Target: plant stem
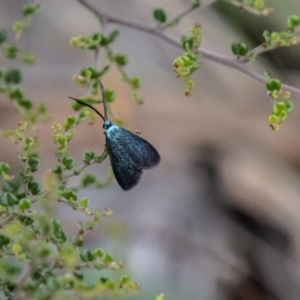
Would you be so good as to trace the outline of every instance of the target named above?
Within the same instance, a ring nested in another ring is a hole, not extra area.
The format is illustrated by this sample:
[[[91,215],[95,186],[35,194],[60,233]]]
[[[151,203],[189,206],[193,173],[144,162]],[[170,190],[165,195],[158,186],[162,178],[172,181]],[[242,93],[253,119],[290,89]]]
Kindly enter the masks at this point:
[[[177,47],[182,48],[181,41],[178,39],[166,33],[156,26],[146,24],[138,21],[126,19],[118,16],[114,16],[108,13],[102,9],[96,7],[87,0],[76,0],[81,4],[89,10],[96,14],[101,15],[103,22],[112,23],[124,26],[148,33],[152,34],[158,37],[172,45]],[[228,57],[202,48],[198,48],[197,53],[201,53],[203,57],[207,59],[220,64],[237,70],[255,80],[263,84],[266,82],[266,78],[262,75],[252,70],[245,65],[245,63],[235,58]],[[283,84],[283,88],[288,91],[289,91],[295,95],[300,95],[300,88],[285,84]]]
[[[181,19],[192,11],[198,7],[193,4],[192,5],[188,7],[176,15],[175,15],[169,19],[166,23],[162,24],[158,24],[160,25],[156,26],[162,30],[163,30],[168,27],[173,25],[171,24]]]
[[[11,214],[6,218],[1,221],[0,222],[0,227],[1,229],[4,225],[13,220],[16,215],[17,214],[13,213]]]

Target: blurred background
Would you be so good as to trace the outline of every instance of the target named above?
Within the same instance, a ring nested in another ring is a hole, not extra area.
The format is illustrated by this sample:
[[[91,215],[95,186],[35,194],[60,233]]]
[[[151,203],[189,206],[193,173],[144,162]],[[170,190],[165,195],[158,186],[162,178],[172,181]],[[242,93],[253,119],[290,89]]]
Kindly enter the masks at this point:
[[[193,76],[196,86],[193,96],[187,98],[183,95],[184,83],[173,74],[172,61],[183,52],[152,35],[127,28],[109,24],[105,28],[106,33],[118,28],[121,32],[120,38],[113,45],[114,51],[128,54],[130,63],[125,69],[131,76],[141,76],[143,83],[141,93],[146,102],[140,107],[130,99],[130,91],[115,68],[103,78],[104,87],[116,90],[117,100],[114,107],[119,116],[123,118],[125,126],[141,130],[143,136],[157,148],[161,155],[161,163],[155,170],[145,171],[139,186],[125,193],[115,182],[103,190],[90,189],[80,192],[91,199],[91,209],[110,207],[114,213],[95,231],[87,236],[88,245],[111,251],[115,259],[125,261],[125,272],[141,284],[141,294],[134,299],[151,299],[163,291],[168,299],[243,300],[257,300],[274,299],[295,300],[300,298],[300,110],[297,96],[291,97],[296,107],[277,133],[268,128],[267,119],[271,112],[271,105],[264,86],[237,71],[203,59],[203,65]],[[33,52],[39,57],[39,63],[34,66],[22,66],[25,92],[37,103],[46,103],[53,118],[40,128],[42,166],[39,175],[43,176],[56,162],[50,128],[53,123],[62,123],[65,117],[73,113],[68,96],[79,97],[85,93],[70,79],[83,67],[92,64],[93,57],[89,52],[71,48],[68,43],[72,37],[82,34],[90,35],[101,28],[91,13],[75,1],[43,0],[41,11],[34,16],[32,25],[18,43],[24,52]],[[286,30],[286,20],[290,14],[300,14],[299,0],[265,1],[276,10],[269,18],[251,16],[223,2],[204,1],[202,6],[183,19],[179,26],[167,31],[177,37],[186,34],[196,22],[201,24],[204,31],[203,48],[231,56],[231,43],[238,39],[246,41],[251,48],[263,43],[262,30],[281,31]],[[152,9],[163,6],[170,17],[191,4],[188,0],[159,1],[109,0],[93,0],[94,4],[116,15],[148,23],[152,22]],[[250,67],[262,74],[266,70],[282,81],[299,87],[300,46],[278,49],[260,57]],[[69,153],[80,163],[82,153],[87,149],[101,155],[104,147],[104,138],[101,118],[92,125],[84,123],[77,128],[75,137],[71,143]],[[0,2],[1,27],[7,28],[20,17],[23,1],[11,0]],[[15,128],[19,118],[7,99],[0,94],[0,117],[2,129]],[[59,203],[57,213],[71,233],[76,231],[76,220],[84,216]],[[18,166],[15,159],[18,149],[11,147],[8,141],[0,139],[0,159],[9,162],[17,170]],[[102,164],[89,167],[86,171],[105,179],[109,163],[108,159]],[[0,56],[1,64],[9,67],[20,66]],[[99,67],[106,65],[105,57],[101,56]],[[72,178],[70,186],[80,179]]]

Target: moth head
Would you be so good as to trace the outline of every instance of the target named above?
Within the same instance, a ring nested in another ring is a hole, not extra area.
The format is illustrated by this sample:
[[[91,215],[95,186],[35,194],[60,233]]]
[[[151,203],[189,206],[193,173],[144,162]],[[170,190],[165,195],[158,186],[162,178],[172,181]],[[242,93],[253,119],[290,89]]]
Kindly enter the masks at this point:
[[[103,128],[106,130],[112,125],[111,121],[110,121],[107,119],[106,119],[103,124]]]

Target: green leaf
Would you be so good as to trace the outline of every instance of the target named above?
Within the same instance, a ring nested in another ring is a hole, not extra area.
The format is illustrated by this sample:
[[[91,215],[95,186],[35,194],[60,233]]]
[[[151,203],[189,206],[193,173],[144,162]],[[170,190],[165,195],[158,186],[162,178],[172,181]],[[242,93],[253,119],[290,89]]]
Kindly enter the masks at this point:
[[[31,200],[27,198],[24,198],[20,200],[18,206],[19,204],[19,209],[23,211],[26,210],[30,209],[31,205]]]
[[[22,32],[24,27],[25,27],[25,24],[24,23],[20,21],[16,21],[13,25],[12,28],[14,32],[14,33],[18,33]]]
[[[300,17],[297,15],[291,15],[287,20],[287,25],[288,29],[293,31],[296,27],[300,25]]]
[[[74,167],[75,163],[75,159],[69,156],[65,156],[63,159],[63,164],[67,170],[71,170]]]
[[[34,157],[30,157],[28,161],[28,164],[31,172],[36,172],[39,168],[40,164],[40,160],[38,158]]]
[[[114,260],[112,255],[108,253],[105,253],[102,259],[103,263],[110,263],[114,261],[112,260]]]
[[[10,243],[10,239],[4,235],[0,234],[0,247],[2,247],[8,245]]]
[[[92,160],[94,159],[94,155],[95,156],[93,151],[85,151],[83,155],[82,159],[85,164],[89,164],[91,161]]]
[[[109,43],[111,43],[115,41],[119,36],[119,30],[115,30],[111,32],[109,36]]]
[[[17,197],[13,194],[9,192],[4,192],[0,197],[0,204],[3,206],[11,206],[15,205],[18,201]]]
[[[84,278],[83,273],[81,271],[77,270],[78,271],[74,271],[73,273],[76,278],[80,280],[83,280]]]
[[[77,193],[75,191],[71,190],[66,190],[61,193],[63,197],[67,199],[68,200],[73,201],[77,201]]]
[[[19,51],[18,47],[17,47],[13,45],[5,45],[4,50],[5,55],[8,59],[12,59],[16,58]]]
[[[134,89],[140,89],[141,85],[141,78],[139,77],[132,77],[131,80],[131,84]]]
[[[61,175],[62,173],[62,169],[59,165],[55,165],[57,166],[53,167],[52,172],[56,174]]]
[[[2,29],[0,29],[0,45],[5,42],[7,38],[7,34],[6,30]]]
[[[96,258],[95,257],[92,251],[88,249],[83,249],[81,253],[80,252],[80,257],[83,262],[87,262],[92,261]]]
[[[23,9],[23,15],[26,16],[31,15],[38,11],[40,9],[41,5],[38,3],[36,4],[28,4],[24,5],[22,11]]]
[[[116,54],[114,58],[115,62],[120,66],[124,66],[127,65],[128,61],[128,56],[124,54]]]
[[[155,10],[154,8],[153,15],[154,19],[160,23],[162,23],[166,22],[167,19],[167,15],[165,10],[161,8],[156,8]]]
[[[18,217],[21,223],[22,223],[26,226],[29,226],[33,224],[34,223],[34,219],[28,216],[24,215],[19,215],[19,217]]]
[[[23,172],[25,171],[20,171],[20,176],[25,182],[29,182],[33,180],[33,176],[31,174],[27,173]]]
[[[114,90],[109,89],[105,89],[105,94],[107,102],[111,103],[115,100],[116,96],[116,94]]]
[[[192,0],[193,6],[194,7],[196,8],[200,6],[200,0]]]
[[[70,129],[74,124],[75,126],[76,118],[75,116],[69,116],[67,117],[66,118],[64,124],[64,126],[66,131]]]
[[[109,71],[110,67],[110,65],[106,65],[100,72],[98,72],[99,77],[101,77]]]
[[[79,202],[79,205],[85,208],[87,208],[89,203],[89,199],[85,197],[86,198],[82,198]]]
[[[32,195],[36,195],[40,192],[41,188],[41,187],[39,183],[35,181],[30,181],[28,184],[28,188],[32,194]]]
[[[291,112],[293,108],[293,104],[292,101],[289,100],[285,102],[286,108],[286,110],[289,114]]]
[[[8,175],[10,171],[10,165],[8,163],[1,161],[0,164],[0,174],[6,174]]]
[[[66,150],[62,150],[64,151],[56,151],[55,154],[56,158],[61,159],[63,159],[67,154]]]
[[[85,187],[86,187],[96,182],[96,180],[95,176],[90,174],[87,174],[83,176],[82,181],[82,186]]]
[[[280,91],[282,87],[282,84],[280,80],[271,78],[272,79],[267,80],[266,85],[267,90],[272,91],[270,92],[276,91]]]
[[[246,43],[242,41],[234,41],[236,42],[232,43],[231,48],[234,55],[239,56],[245,56],[248,52],[248,47]]]
[[[13,69],[6,71],[6,73],[4,75],[5,82],[8,84],[12,83],[15,84],[19,84],[22,80],[22,76],[21,72],[17,69]]]

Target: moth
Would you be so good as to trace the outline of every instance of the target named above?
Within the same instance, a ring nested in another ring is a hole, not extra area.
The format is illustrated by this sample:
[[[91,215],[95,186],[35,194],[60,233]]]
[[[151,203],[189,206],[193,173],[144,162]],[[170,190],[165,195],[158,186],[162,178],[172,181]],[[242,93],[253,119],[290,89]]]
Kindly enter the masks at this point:
[[[160,163],[160,156],[158,152],[148,141],[133,133],[111,122],[107,116],[106,97],[104,87],[99,79],[102,95],[102,100],[104,111],[104,115],[103,115],[91,105],[73,97],[68,97],[71,99],[84,106],[88,107],[97,113],[103,120],[104,133],[106,137],[106,144],[105,146],[109,156],[113,172],[117,182],[124,191],[130,190],[138,184],[142,176],[143,170],[154,168]]]

